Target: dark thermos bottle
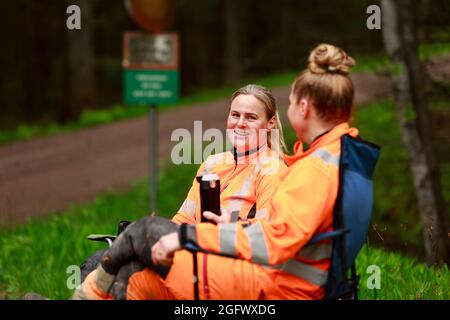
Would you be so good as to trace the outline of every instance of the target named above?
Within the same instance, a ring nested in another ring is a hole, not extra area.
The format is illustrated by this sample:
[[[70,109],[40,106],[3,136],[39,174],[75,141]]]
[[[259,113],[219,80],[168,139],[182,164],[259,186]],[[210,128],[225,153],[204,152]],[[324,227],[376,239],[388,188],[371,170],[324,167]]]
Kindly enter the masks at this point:
[[[200,187],[201,209],[201,222],[208,222],[215,223],[203,217],[203,211],[210,211],[220,216],[221,213],[220,208],[220,182],[219,177],[215,174],[206,174],[201,176],[197,177]]]

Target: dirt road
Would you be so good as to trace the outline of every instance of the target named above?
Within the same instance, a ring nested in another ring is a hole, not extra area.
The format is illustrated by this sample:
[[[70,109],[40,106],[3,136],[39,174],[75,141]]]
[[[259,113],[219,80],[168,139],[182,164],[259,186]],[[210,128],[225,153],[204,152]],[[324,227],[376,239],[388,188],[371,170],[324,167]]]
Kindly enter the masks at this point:
[[[70,204],[94,199],[98,194],[107,191],[119,191],[127,189],[131,181],[144,177],[148,172],[149,163],[148,150],[149,133],[147,117],[143,117],[61,135],[21,142],[0,147],[0,225],[12,225],[24,222],[29,217],[37,217],[56,210],[64,210]],[[203,120],[203,130],[210,128],[224,128],[228,108],[228,100],[223,100],[195,106],[169,110],[160,113],[158,138],[160,159],[169,159],[173,144],[170,140],[171,134],[176,128],[184,128],[193,131],[193,120]],[[356,106],[385,97],[390,91],[390,84],[388,80],[368,73],[353,74],[353,78],[356,88]],[[273,90],[281,108],[281,114],[284,121],[288,102],[289,87]]]

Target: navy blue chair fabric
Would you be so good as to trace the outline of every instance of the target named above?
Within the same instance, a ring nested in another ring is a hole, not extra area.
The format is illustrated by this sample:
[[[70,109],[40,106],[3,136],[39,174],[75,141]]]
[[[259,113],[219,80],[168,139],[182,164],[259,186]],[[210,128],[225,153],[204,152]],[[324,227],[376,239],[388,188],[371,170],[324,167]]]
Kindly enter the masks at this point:
[[[358,138],[354,138],[349,135],[344,135],[341,139],[341,154],[339,170],[340,180],[338,195],[334,212],[334,231],[316,235],[309,243],[314,243],[327,238],[333,238],[332,259],[326,286],[326,299],[347,298],[357,299],[358,278],[355,271],[355,259],[365,241],[372,215],[373,193],[372,176],[380,154],[380,147],[376,145]],[[347,276],[351,270],[351,277]]]

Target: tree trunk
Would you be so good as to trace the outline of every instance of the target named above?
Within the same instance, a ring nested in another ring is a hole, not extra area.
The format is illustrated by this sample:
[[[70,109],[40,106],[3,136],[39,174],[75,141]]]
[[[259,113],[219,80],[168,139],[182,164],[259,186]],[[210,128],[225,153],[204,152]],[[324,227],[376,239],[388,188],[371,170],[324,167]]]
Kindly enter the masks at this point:
[[[224,14],[225,32],[224,36],[225,46],[224,44],[225,52],[225,64],[224,83],[227,85],[235,85],[242,79],[241,40],[240,42],[242,29],[241,31],[239,27],[239,17],[240,9],[238,0],[228,0],[224,2]]]
[[[417,11],[418,17],[418,26],[416,27],[417,31],[417,37],[419,42],[422,42],[427,40],[429,36],[429,29],[430,15],[431,5],[430,0],[419,0],[417,5],[419,8],[418,13]]]
[[[208,13],[207,7],[207,3],[203,1],[186,1],[183,16],[184,38],[181,39],[182,43],[182,53],[185,57],[186,63],[182,67],[183,81],[189,83],[189,88],[196,90],[210,83],[209,75],[212,71],[208,63],[209,58],[208,51],[208,40],[206,36],[205,29],[207,25],[205,22],[205,18]]]
[[[95,102],[95,83],[94,60],[91,43],[91,34],[93,34],[93,30],[91,6],[91,0],[72,0],[67,2],[69,6],[71,4],[80,6],[81,12],[81,30],[67,30],[67,63],[66,90],[66,102],[62,110],[60,117],[61,122],[65,123],[78,117],[83,107],[92,106]]]
[[[412,9],[410,0],[381,0],[383,21],[382,30],[385,47],[393,65],[392,78],[393,82],[397,116],[401,131],[402,139],[406,147],[409,156],[411,169],[422,222],[427,264],[432,265],[440,264],[447,261],[447,237],[445,221],[447,210],[442,191],[439,169],[432,148],[432,132],[429,126],[431,118],[427,103],[427,98],[424,89],[424,74],[418,56]]]
[[[292,57],[297,57],[293,54],[292,56],[293,48],[297,43],[293,38],[294,34],[293,30],[295,29],[295,10],[291,0],[285,0],[276,4],[281,5],[281,30],[280,41],[281,39],[280,48],[280,56],[281,60],[279,62],[284,70],[289,70],[291,66],[291,61]]]
[[[39,112],[39,108],[44,106],[39,104],[42,100],[43,84],[41,73],[41,66],[43,63],[41,55],[41,50],[42,40],[39,35],[39,31],[36,25],[39,25],[39,5],[33,1],[26,1],[25,4],[25,43],[24,48],[26,53],[25,64],[25,68],[23,76],[24,92],[25,97],[24,98],[25,116],[28,121],[32,121]]]

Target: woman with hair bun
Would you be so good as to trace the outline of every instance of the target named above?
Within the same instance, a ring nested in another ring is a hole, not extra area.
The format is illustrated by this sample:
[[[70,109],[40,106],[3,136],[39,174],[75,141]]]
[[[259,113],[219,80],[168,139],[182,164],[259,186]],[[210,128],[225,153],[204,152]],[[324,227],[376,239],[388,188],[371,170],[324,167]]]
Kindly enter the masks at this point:
[[[355,62],[344,50],[329,44],[320,44],[310,54],[308,67],[294,80],[289,98],[288,118],[298,138],[293,155],[284,157],[289,166],[288,172],[280,177],[279,185],[271,201],[270,219],[261,219],[249,225],[241,222],[214,225],[206,223],[194,224],[182,224],[177,231],[163,236],[155,243],[145,243],[151,250],[151,256],[138,257],[140,261],[150,260],[140,282],[128,282],[126,299],[193,299],[192,274],[192,256],[184,248],[190,245],[197,245],[204,252],[226,255],[235,259],[210,254],[208,269],[199,264],[199,299],[324,299],[332,247],[331,240],[323,240],[313,245],[307,245],[313,235],[333,230],[333,213],[339,185],[338,165],[341,148],[341,136],[348,134],[354,137],[358,135],[357,129],[349,127],[348,122],[351,116],[354,96],[353,84],[348,74]],[[108,253],[97,275],[95,290],[85,290],[81,296],[91,298],[116,298],[113,288],[116,274],[107,272],[116,261]],[[154,271],[158,264],[172,265],[167,278],[163,279]],[[150,233],[149,220],[140,220],[144,235]],[[198,258],[201,263],[204,253],[198,252]],[[127,240],[134,242],[133,235],[129,233]],[[303,150],[303,143],[309,146]]]

